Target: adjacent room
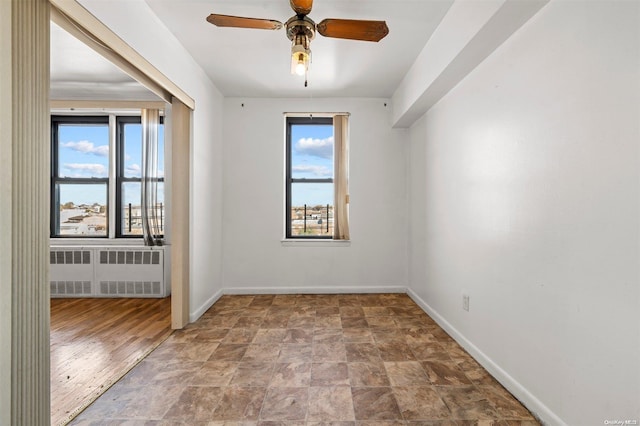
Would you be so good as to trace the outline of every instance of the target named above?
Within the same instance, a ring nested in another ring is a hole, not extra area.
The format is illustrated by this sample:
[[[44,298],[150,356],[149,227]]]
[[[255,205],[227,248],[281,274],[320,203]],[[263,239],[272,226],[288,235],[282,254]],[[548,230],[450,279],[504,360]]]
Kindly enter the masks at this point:
[[[51,139],[50,248],[49,275],[51,302],[51,425],[66,424],[168,337],[171,332],[171,304],[169,282],[170,250],[164,245],[166,232],[171,226],[166,214],[170,208],[165,199],[165,148],[165,124],[171,106],[89,46],[94,40],[74,37],[79,31],[58,14],[53,13],[51,27],[50,83],[51,105]]]
[[[640,2],[620,0],[394,0],[242,0],[28,0],[0,3],[0,117],[2,162],[0,196],[0,291],[0,425],[161,423],[403,425],[580,425],[640,423],[640,129]]]

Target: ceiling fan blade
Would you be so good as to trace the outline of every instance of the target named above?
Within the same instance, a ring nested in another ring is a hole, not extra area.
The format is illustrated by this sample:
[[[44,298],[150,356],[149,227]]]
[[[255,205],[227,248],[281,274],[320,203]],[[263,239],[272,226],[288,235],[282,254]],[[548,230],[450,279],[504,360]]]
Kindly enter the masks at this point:
[[[313,3],[313,0],[290,0],[290,4],[295,13],[299,15],[307,15],[311,12]]]
[[[317,29],[320,34],[326,37],[378,42],[388,34],[389,30],[385,21],[356,20],[342,19],[325,19],[317,25]]]
[[[216,14],[211,14],[205,19],[210,23],[219,27],[232,27],[243,28],[260,29],[277,30],[282,28],[282,23],[275,20],[241,17]]]

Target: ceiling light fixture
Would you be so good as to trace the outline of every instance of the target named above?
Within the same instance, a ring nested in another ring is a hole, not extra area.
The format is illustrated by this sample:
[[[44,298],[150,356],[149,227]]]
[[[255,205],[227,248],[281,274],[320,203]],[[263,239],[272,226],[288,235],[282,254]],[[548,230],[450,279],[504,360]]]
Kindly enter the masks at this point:
[[[305,76],[305,88],[307,85],[307,79],[311,57],[310,42],[315,36],[316,25],[311,19],[305,16],[303,17],[295,16],[288,20],[285,26],[287,30],[287,36],[292,41],[291,56],[291,73],[301,76]]]
[[[308,72],[311,52],[309,48],[308,38],[303,34],[295,35],[292,45],[291,53],[292,57],[291,68],[291,73],[303,76]]]
[[[295,69],[295,74],[301,76],[305,75],[308,70],[308,56],[303,53],[295,54],[294,52],[293,58],[296,62]],[[297,56],[297,61],[296,59]]]

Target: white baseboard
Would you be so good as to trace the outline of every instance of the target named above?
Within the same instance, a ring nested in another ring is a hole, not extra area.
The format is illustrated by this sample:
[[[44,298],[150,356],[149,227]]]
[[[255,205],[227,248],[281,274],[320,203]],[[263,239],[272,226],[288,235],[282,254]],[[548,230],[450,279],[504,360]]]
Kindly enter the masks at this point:
[[[366,293],[407,293],[407,288],[403,286],[373,286],[369,287],[357,286],[340,286],[338,287],[235,287],[225,288],[222,290],[223,294],[236,295],[261,294],[343,294]]]
[[[212,295],[209,299],[194,311],[191,312],[189,316],[189,321],[194,322],[198,320],[220,297],[224,294],[223,290],[219,290]]]
[[[407,289],[407,293],[411,298],[415,302],[455,340],[479,363],[495,378],[534,414],[542,424],[553,426],[567,426],[565,422],[543,403],[478,348],[454,327],[449,322],[422,299],[411,289]]]

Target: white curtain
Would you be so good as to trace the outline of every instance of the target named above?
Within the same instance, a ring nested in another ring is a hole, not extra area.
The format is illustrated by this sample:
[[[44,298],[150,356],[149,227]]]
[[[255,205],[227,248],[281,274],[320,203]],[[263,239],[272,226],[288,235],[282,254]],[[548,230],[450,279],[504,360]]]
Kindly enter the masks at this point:
[[[142,217],[143,236],[146,246],[162,245],[161,232],[159,225],[159,215],[161,214],[157,200],[158,166],[158,130],[160,122],[160,111],[157,109],[142,109],[141,114],[142,136],[142,177],[141,175]]]
[[[334,236],[333,238],[337,240],[350,240],[349,232],[348,211],[349,198],[348,185],[348,115],[336,115],[333,117],[334,139]]]

